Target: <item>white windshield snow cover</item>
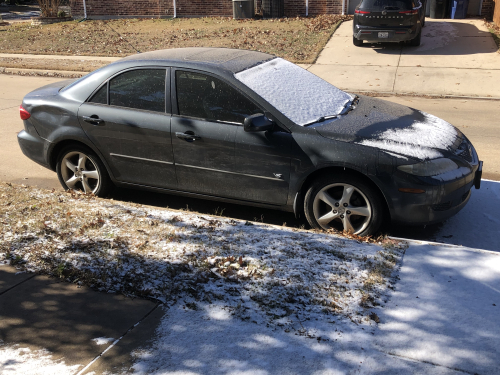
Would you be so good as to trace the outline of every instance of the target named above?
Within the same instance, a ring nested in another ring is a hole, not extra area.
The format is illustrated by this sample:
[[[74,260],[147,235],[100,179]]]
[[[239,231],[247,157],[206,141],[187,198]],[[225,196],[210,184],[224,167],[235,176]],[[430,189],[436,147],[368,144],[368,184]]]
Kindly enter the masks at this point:
[[[458,134],[454,126],[447,122],[437,117],[420,111],[424,117],[424,121],[414,123],[409,127],[402,129],[389,129],[379,134],[373,139],[366,139],[359,143],[366,146],[376,147],[384,150],[422,159],[436,159],[444,156],[436,149],[449,149],[454,143]]]
[[[337,115],[344,109],[345,105],[354,98],[350,95],[304,69],[281,58],[277,58],[235,74],[236,78],[255,92],[295,123],[302,126],[313,122],[321,117]]]

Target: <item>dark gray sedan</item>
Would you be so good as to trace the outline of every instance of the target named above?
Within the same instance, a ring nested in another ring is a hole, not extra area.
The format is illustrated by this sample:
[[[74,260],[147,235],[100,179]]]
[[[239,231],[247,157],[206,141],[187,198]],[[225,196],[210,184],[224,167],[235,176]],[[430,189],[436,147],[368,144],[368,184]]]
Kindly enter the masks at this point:
[[[309,72],[280,58],[259,52],[210,48],[189,48],[158,51],[130,56],[98,70],[78,80],[52,84],[33,91],[24,98],[20,109],[25,128],[17,137],[25,156],[56,172],[63,187],[106,196],[114,185],[146,189],[290,211],[304,215],[313,228],[346,230],[361,235],[374,234],[385,219],[407,224],[428,224],[445,220],[462,209],[469,199],[472,185],[479,189],[482,164],[469,140],[457,129],[445,121],[414,109],[372,98],[343,92]]]

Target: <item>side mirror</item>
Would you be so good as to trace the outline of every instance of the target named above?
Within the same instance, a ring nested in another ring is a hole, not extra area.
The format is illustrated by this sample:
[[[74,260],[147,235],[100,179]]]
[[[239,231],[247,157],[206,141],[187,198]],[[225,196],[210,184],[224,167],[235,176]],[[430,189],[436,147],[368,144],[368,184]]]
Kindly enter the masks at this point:
[[[263,131],[272,130],[274,126],[273,122],[267,118],[264,114],[258,113],[245,118],[244,123],[244,131],[249,132],[261,132]]]

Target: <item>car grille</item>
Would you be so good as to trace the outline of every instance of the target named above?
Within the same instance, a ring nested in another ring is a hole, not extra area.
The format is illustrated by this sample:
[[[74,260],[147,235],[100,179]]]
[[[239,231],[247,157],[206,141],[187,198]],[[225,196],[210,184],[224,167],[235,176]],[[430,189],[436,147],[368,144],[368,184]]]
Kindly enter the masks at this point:
[[[467,199],[470,194],[470,190],[464,194],[461,199],[461,202],[463,202]]]
[[[462,143],[460,145],[455,152],[456,154],[464,159],[468,162],[472,162],[472,153],[471,146],[468,141],[465,138]]]
[[[437,204],[431,206],[432,210],[437,211],[445,211],[450,209],[453,207],[457,206],[462,203],[468,198],[470,194],[470,189],[469,191],[462,195],[459,202],[454,200],[455,204],[451,201],[449,201]]]

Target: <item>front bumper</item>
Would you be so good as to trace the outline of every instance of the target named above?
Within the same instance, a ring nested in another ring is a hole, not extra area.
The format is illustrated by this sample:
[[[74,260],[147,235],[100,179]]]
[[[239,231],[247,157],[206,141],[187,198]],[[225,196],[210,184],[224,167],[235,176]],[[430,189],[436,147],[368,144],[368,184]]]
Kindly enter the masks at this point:
[[[414,39],[417,35],[417,26],[405,28],[389,28],[391,29],[383,28],[364,27],[354,28],[354,37],[359,40],[370,42],[397,42],[408,41]],[[387,35],[387,37],[379,37],[382,35]]]
[[[406,193],[397,191],[391,215],[393,222],[409,225],[426,225],[441,222],[457,214],[467,203],[472,195],[471,190],[474,185],[477,185],[481,173],[479,172],[480,164],[471,166],[470,172],[460,178],[449,181],[440,181],[429,178],[421,179],[414,177],[409,177],[413,180],[409,183],[408,176],[404,177],[398,174],[396,185],[402,187],[410,186],[415,189],[420,189],[425,190],[425,193],[418,194]]]

